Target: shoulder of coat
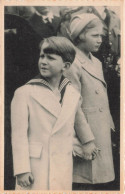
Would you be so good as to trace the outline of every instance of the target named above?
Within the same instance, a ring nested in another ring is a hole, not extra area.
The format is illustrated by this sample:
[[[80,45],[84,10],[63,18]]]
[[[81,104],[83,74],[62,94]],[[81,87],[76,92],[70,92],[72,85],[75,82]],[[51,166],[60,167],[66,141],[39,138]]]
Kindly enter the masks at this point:
[[[77,65],[77,68],[81,68],[83,61],[84,63],[84,59],[83,59],[81,64],[81,61],[78,55],[77,54],[73,63],[76,67]]]
[[[15,90],[15,94],[24,95],[28,94],[28,93],[31,89],[31,85],[24,85],[20,87]]]
[[[93,55],[91,53],[92,59],[93,61],[94,59],[94,62],[100,65],[102,65],[102,62],[97,58]]]
[[[71,84],[73,83],[71,83],[67,85],[70,90],[70,92],[73,94],[71,95],[76,95],[80,96],[80,92]]]
[[[108,12],[110,16],[110,20],[114,22],[115,23],[120,22],[120,19],[118,15],[112,10],[108,9]]]
[[[112,16],[116,16],[117,17],[116,13],[112,10],[111,9],[107,9],[109,14]]]

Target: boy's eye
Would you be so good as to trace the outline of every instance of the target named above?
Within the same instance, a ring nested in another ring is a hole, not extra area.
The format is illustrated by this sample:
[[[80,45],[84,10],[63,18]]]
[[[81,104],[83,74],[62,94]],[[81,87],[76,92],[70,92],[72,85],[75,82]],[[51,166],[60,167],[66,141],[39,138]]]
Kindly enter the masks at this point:
[[[55,58],[50,55],[47,55],[47,58],[51,60],[55,60]]]
[[[44,58],[44,54],[42,54],[41,53],[40,58]]]

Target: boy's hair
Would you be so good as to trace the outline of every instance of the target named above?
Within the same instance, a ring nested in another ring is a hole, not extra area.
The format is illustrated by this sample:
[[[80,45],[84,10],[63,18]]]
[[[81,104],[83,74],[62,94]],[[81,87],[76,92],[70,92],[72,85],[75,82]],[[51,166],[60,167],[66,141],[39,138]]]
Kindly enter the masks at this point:
[[[55,54],[61,56],[63,61],[66,62],[70,62],[72,64],[75,58],[76,53],[74,45],[71,42],[71,41],[64,37],[60,37],[52,36],[53,37],[46,38],[40,42],[40,46],[39,44],[40,49],[41,49],[44,42],[47,42],[48,44],[48,46],[44,49],[44,53],[53,54]]]

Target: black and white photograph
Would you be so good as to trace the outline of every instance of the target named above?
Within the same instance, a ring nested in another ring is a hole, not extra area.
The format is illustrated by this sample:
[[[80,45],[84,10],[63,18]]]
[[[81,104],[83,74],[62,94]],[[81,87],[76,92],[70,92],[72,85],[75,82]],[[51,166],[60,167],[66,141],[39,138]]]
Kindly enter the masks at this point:
[[[120,143],[121,139],[120,122],[121,118],[120,113],[121,71],[121,16],[122,10],[121,6],[110,6],[106,4],[99,6],[93,3],[92,6],[88,5],[71,6],[56,6],[56,2],[54,6],[36,5],[25,6],[19,5],[4,6],[4,190],[27,190],[31,191],[36,190],[57,191],[61,190],[68,191],[120,191],[121,178],[120,167],[120,152],[121,148]]]

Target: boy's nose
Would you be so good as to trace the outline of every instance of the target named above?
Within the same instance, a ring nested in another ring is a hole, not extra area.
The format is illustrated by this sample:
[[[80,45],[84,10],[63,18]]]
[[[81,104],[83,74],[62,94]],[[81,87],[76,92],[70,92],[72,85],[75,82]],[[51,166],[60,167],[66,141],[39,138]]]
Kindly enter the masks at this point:
[[[40,64],[45,65],[47,65],[47,61],[44,57],[43,59],[40,59]]]

